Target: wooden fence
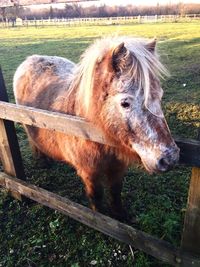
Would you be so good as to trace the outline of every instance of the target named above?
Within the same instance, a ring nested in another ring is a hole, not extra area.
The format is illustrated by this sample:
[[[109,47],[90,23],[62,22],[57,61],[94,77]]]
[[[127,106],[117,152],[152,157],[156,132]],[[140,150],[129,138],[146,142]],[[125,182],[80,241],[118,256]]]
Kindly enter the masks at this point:
[[[4,28],[15,27],[34,27],[57,26],[73,26],[106,25],[113,25],[139,23],[146,23],[169,22],[174,22],[185,21],[200,20],[200,14],[187,14],[185,15],[156,15],[134,16],[112,17],[101,17],[93,18],[89,17],[83,18],[64,18],[34,19],[31,20],[18,18],[18,20],[8,19],[4,22],[0,20],[0,27]]]
[[[102,133],[90,123],[81,118],[63,114],[7,103],[8,99],[1,69],[0,72],[0,155],[4,170],[0,175],[0,185],[10,190],[13,196],[19,199],[24,196],[44,205],[56,210],[107,235],[143,251],[173,266],[196,267],[200,267],[200,167],[200,141],[194,140],[187,140],[176,138],[176,141],[181,150],[180,159],[180,164],[186,164],[193,167],[188,200],[188,205],[185,217],[185,221],[181,244],[178,249],[167,242],[154,237],[146,233],[97,212],[92,211],[88,208],[73,202],[68,199],[33,185],[27,183],[24,171],[13,121],[42,128],[46,128],[62,132],[105,144],[113,145],[108,143]]]

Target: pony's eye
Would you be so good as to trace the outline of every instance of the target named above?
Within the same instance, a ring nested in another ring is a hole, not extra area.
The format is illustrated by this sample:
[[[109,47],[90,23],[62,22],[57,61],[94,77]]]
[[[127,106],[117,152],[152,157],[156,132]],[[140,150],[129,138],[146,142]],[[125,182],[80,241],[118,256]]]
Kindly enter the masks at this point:
[[[122,100],[121,102],[121,106],[126,109],[128,109],[130,106],[130,102],[127,100]]]

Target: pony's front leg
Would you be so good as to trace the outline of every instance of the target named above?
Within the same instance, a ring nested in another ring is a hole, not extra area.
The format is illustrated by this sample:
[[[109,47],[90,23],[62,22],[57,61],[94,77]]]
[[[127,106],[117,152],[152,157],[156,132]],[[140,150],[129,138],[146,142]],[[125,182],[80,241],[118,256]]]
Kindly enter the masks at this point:
[[[117,219],[121,220],[126,219],[127,215],[125,210],[124,209],[122,204],[121,195],[123,184],[122,186],[122,181],[118,181],[113,183],[111,183],[109,187],[110,193],[110,202],[111,212],[112,216],[116,218]]]
[[[127,215],[126,211],[123,207],[121,198],[121,194],[123,186],[123,181],[124,171],[120,172],[120,171],[117,172],[113,171],[109,171],[108,175],[107,173],[109,191],[110,193],[110,200],[111,214],[113,217],[122,221],[127,219]]]
[[[101,211],[102,209],[103,190],[103,189],[99,176],[93,173],[83,173],[82,171],[81,176],[81,177],[84,183],[85,187],[86,194],[90,202],[90,204],[91,208],[95,211]]]

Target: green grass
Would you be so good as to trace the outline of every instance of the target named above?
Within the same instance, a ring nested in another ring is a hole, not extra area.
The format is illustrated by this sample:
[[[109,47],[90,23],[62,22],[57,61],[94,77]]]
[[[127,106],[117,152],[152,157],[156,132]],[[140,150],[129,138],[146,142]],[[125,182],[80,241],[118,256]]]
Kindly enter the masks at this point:
[[[131,25],[79,27],[59,27],[32,28],[0,29],[0,60],[11,101],[13,101],[12,86],[12,78],[17,66],[30,54],[42,54],[64,56],[78,63],[80,55],[95,38],[111,34],[140,36],[152,38],[156,36],[159,40],[158,47],[162,59],[168,67],[172,76],[163,82],[165,93],[163,100],[163,107],[172,133],[181,136],[195,138],[197,134],[197,127],[200,127],[200,67],[199,63],[200,53],[200,22],[186,23],[140,24]],[[131,254],[129,247],[83,225],[50,209],[43,207],[36,203],[19,202],[10,198],[6,191],[0,190],[0,266],[7,267],[20,266],[92,266],[92,262],[99,266],[125,266],[150,267],[169,266],[149,256],[134,249],[134,260]],[[179,245],[180,241],[187,195],[190,172],[190,168],[178,167],[167,174],[150,176],[141,170],[131,168],[126,175],[122,197],[125,205],[130,215],[137,218],[136,227],[147,232],[170,242],[175,245]],[[28,181],[84,205],[88,205],[81,182],[72,168],[55,162],[50,169],[41,168],[32,157],[25,134],[22,127],[18,125],[17,130],[18,135]]]

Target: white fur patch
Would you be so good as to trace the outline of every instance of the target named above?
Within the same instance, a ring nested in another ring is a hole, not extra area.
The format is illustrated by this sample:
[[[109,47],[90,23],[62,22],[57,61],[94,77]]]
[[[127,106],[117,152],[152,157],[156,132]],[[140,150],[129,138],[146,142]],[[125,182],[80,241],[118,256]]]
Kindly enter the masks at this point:
[[[32,65],[36,62],[42,59],[43,59],[45,63],[47,63],[54,64],[56,67],[56,74],[61,77],[65,77],[67,72],[68,77],[70,73],[73,74],[74,68],[76,65],[76,64],[69,60],[62,57],[41,55],[31,55],[33,56],[29,56],[22,64],[20,64],[15,73],[13,81],[13,89],[16,101],[17,103],[17,83],[22,76],[25,75],[26,72],[30,67]]]

